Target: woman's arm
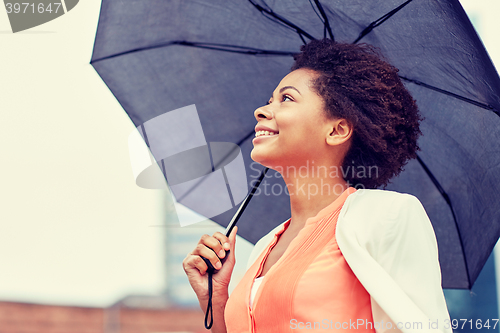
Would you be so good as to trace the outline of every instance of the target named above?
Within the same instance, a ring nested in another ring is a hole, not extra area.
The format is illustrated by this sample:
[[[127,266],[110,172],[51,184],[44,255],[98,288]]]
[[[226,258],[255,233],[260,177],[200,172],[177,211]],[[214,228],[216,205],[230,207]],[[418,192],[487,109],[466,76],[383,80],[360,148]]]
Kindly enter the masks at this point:
[[[223,288],[218,291],[215,291],[215,282],[214,285],[214,291],[212,297],[213,324],[210,332],[217,333],[227,333],[224,314],[226,304],[229,297],[227,287]],[[208,301],[208,297],[206,298],[199,298],[199,304],[205,314],[207,307]]]
[[[431,223],[423,207],[416,197],[391,191],[363,190],[363,195],[352,199],[344,213],[339,218],[337,229],[337,241],[346,260],[351,268],[372,298],[373,321],[379,321],[383,318],[391,318],[393,323],[400,326],[407,325],[406,329],[401,327],[401,332],[412,332],[416,329],[422,332],[451,332],[446,305],[441,286],[441,276],[435,236]],[[396,328],[390,332],[399,332]]]
[[[213,290],[212,301],[213,321],[212,332],[217,333],[226,332],[224,313],[225,306],[228,299],[228,288],[235,262],[235,241],[237,230],[236,226],[228,237],[218,232],[211,236],[203,235],[195,249],[183,260],[183,267],[191,285],[197,296],[200,306],[204,312],[206,312],[209,298],[208,291],[208,275],[206,272],[208,267],[201,257],[205,257],[210,261],[217,271],[213,275]],[[222,266],[221,260],[226,256],[226,250],[230,250],[228,257]]]
[[[380,239],[380,246],[379,251],[374,257],[397,285],[412,302],[425,315],[426,319],[422,321],[420,326],[412,321],[411,328],[427,331],[451,332],[450,321],[441,284],[441,272],[438,257],[438,249],[436,239],[432,225],[421,203],[416,197],[409,195],[402,195],[395,202],[391,223],[387,227],[385,237]],[[411,316],[407,316],[407,321],[411,320]],[[411,324],[405,323],[409,328]]]

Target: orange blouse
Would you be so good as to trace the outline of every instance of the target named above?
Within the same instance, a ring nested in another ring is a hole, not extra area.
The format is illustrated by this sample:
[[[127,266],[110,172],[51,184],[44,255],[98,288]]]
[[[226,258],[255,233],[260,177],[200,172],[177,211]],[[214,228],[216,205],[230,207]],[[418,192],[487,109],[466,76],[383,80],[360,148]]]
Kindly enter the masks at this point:
[[[323,330],[334,329],[351,330],[359,333],[374,332],[370,300],[370,296],[350,269],[340,251],[335,238],[335,227],[341,208],[348,196],[357,190],[350,186],[333,202],[322,210],[314,217],[307,220],[304,227],[292,241],[282,256],[268,271],[258,290],[252,308],[249,304],[251,290],[254,279],[260,275],[267,257],[277,242],[280,236],[290,224],[290,220],[283,224],[281,229],[275,235],[273,240],[254,262],[230,296],[225,309],[226,328],[229,333],[239,332],[291,332],[302,329],[314,329]]]

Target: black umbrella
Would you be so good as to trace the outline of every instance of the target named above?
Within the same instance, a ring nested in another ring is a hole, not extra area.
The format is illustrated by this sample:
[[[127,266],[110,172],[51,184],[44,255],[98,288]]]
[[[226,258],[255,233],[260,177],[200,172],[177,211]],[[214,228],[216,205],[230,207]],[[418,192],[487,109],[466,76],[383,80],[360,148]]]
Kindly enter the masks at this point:
[[[195,104],[206,143],[202,153],[210,158],[210,142],[234,143],[240,147],[248,183],[256,180],[262,168],[251,161],[249,155],[256,122],[252,111],[266,102],[277,84],[290,70],[293,55],[308,40],[327,37],[344,42],[365,42],[379,47],[383,55],[400,70],[400,76],[415,98],[424,117],[418,159],[409,163],[404,171],[387,189],[413,194],[422,202],[434,226],[438,240],[444,288],[471,288],[500,234],[500,78],[458,0],[403,0],[283,1],[214,1],[163,1],[103,0],[91,63],[116,97],[137,128],[169,111]],[[290,216],[289,203],[278,174],[270,171],[239,222],[239,234],[253,242]],[[198,182],[176,199],[196,211],[203,211],[203,200],[187,200]],[[242,198],[231,201],[231,209],[211,219],[226,226]],[[215,200],[227,198],[227,191],[213,192],[209,197]],[[229,163],[227,159],[218,166],[212,161],[210,172]],[[160,163],[166,156],[154,156]],[[156,136],[165,135],[165,131],[157,131]],[[168,132],[175,137],[176,133],[173,129]],[[233,159],[241,152],[233,152]],[[224,150],[224,156],[232,150]]]

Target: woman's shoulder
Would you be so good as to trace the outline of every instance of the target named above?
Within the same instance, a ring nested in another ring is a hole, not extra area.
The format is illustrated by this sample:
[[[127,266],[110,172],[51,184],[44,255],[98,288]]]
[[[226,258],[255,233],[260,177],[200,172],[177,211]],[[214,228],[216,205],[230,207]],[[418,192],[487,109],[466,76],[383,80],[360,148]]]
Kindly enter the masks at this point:
[[[385,221],[389,221],[398,220],[410,210],[423,207],[418,198],[410,194],[386,190],[372,189],[359,189],[348,197],[345,202],[340,213],[339,219],[343,219],[347,218],[356,220],[360,223],[376,220]]]
[[[374,242],[378,243],[382,240],[390,241],[396,238],[415,236],[415,232],[431,237],[435,237],[433,228],[422,204],[415,196],[408,194],[385,190],[360,189],[348,197],[340,213],[337,228],[337,233],[347,234],[361,242],[366,244]]]
[[[419,201],[416,197],[410,194],[397,192],[396,191],[375,189],[357,189],[357,191],[350,195],[347,200],[355,201],[366,203],[374,203],[388,205],[395,201],[403,202],[408,200],[412,201]]]

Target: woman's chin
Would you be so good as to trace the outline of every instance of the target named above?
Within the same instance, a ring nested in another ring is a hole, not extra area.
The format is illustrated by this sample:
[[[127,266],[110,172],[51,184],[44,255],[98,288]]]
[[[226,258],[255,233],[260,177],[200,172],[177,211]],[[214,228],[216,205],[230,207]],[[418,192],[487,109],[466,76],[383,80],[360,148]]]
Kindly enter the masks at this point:
[[[260,156],[261,154],[260,155],[257,151],[256,153],[255,147],[251,152],[251,154],[250,156],[253,161],[258,163],[262,164],[262,156]]]
[[[250,156],[253,161],[258,163],[264,166],[272,169],[273,167],[271,162],[269,158],[266,158],[266,156],[254,148],[251,152],[251,156]]]

